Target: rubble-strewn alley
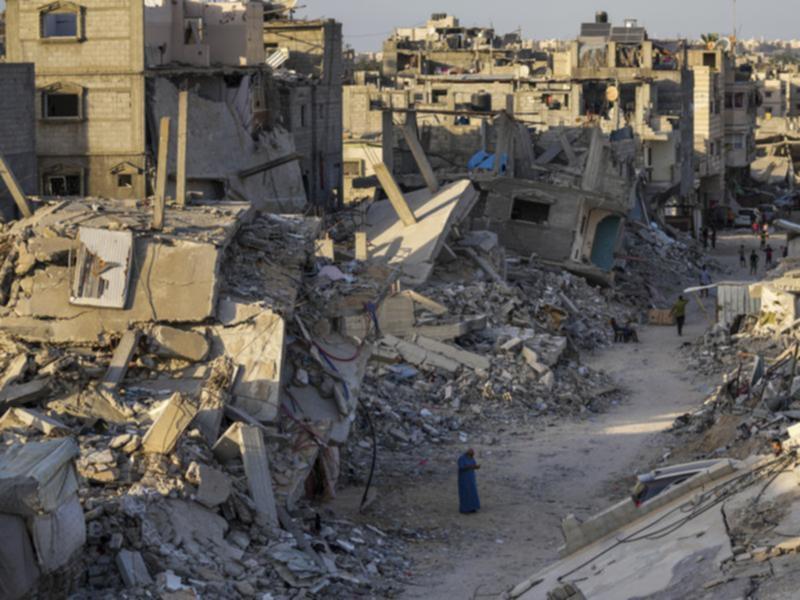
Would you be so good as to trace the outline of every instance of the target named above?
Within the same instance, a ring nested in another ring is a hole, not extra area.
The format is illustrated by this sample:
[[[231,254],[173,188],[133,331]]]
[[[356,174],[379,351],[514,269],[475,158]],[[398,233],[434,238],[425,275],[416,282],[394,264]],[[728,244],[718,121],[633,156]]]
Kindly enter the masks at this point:
[[[378,53],[362,53],[344,43],[354,34],[335,19],[304,18],[296,0],[84,0],[38,5],[29,0],[0,2],[0,599],[308,600],[365,598],[706,599],[795,597],[797,586],[800,420],[800,204],[797,145],[800,81],[790,45],[755,45],[709,33],[698,40],[653,38],[635,18],[619,23],[601,10],[569,40],[531,40],[436,13],[421,26],[393,28]]]

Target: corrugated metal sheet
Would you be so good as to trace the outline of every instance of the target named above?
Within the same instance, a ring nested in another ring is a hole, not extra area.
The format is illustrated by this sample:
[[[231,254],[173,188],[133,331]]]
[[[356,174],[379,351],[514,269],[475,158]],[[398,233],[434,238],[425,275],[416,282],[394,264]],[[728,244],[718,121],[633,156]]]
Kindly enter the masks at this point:
[[[757,314],[760,310],[760,299],[751,297],[749,284],[734,285],[720,284],[717,288],[717,301],[720,308],[719,312],[718,323],[728,325],[732,324],[735,318],[740,315]]]
[[[80,227],[78,237],[81,246],[78,252],[73,277],[70,304],[115,308],[124,308],[126,303],[131,267],[133,248],[133,236],[131,231],[112,231],[96,228]]]

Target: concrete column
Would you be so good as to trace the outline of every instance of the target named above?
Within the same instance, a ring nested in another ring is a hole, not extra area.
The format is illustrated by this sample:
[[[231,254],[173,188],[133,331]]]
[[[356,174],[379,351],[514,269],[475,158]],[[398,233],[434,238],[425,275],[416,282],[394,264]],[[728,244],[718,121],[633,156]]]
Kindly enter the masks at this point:
[[[417,119],[416,112],[411,113],[407,113],[406,119],[407,119],[402,131],[406,142],[409,147],[429,190],[433,193],[438,192],[439,188],[438,180],[434,172],[420,141],[418,136]]]
[[[394,134],[393,113],[387,110],[382,112],[382,159],[383,163],[388,169],[390,174],[393,172],[394,164]]]
[[[402,192],[385,164],[381,162],[373,165],[375,173],[383,189],[386,193],[394,209],[405,226],[416,224],[417,220],[407,203]]]
[[[166,197],[166,190],[168,159],[169,140],[170,132],[170,117],[162,117],[160,123],[158,161],[157,166],[156,193],[152,225],[152,229],[160,231],[163,227]]]
[[[30,217],[32,213],[26,197],[21,187],[5,161],[4,157],[0,154],[0,176],[9,190],[21,214],[25,217]]]
[[[185,206],[186,202],[186,166],[187,144],[188,110],[188,90],[183,89],[179,92],[178,115],[178,137],[177,160],[177,169],[176,200],[179,206]]]
[[[355,233],[355,256],[356,260],[361,261],[367,261],[369,257],[368,254],[368,247],[367,236],[366,232],[360,231]]]

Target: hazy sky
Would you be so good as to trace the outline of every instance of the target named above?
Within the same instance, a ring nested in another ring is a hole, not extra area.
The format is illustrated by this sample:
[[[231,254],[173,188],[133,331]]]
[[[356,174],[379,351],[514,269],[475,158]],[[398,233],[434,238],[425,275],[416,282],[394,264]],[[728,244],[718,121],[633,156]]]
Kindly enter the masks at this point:
[[[459,17],[463,25],[493,26],[499,34],[521,29],[525,37],[537,39],[556,38],[573,38],[577,35],[580,23],[593,20],[595,10],[605,10],[614,24],[622,24],[623,18],[637,18],[652,37],[696,37],[705,32],[731,32],[733,28],[733,0],[433,0],[303,0],[299,2],[307,7],[298,12],[298,16],[335,18],[343,23],[345,41],[359,50],[379,50],[382,41],[394,27],[422,25],[432,12],[447,12]],[[736,0],[738,37],[800,38],[800,0]]]

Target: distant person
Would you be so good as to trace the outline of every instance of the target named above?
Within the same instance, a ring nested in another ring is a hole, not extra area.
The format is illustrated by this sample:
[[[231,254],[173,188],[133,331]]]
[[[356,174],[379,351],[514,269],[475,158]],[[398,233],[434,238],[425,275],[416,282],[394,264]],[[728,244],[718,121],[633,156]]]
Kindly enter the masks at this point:
[[[459,512],[465,514],[477,512],[480,508],[480,504],[477,487],[476,475],[475,471],[481,468],[475,460],[473,449],[468,449],[465,453],[460,456],[458,460],[458,480],[459,502]]]
[[[773,265],[773,248],[768,243],[764,250],[765,254],[765,269],[770,269]]]
[[[750,275],[757,275],[758,271],[758,267],[759,259],[758,255],[755,249],[752,249],[750,256]]]
[[[685,322],[686,312],[686,308],[689,302],[681,295],[679,295],[678,299],[672,307],[670,313],[675,319],[679,336],[682,336],[682,333]]]
[[[717,228],[713,227],[711,228],[710,237],[711,245],[712,249],[716,249],[717,233],[716,229]]]
[[[740,268],[745,268],[747,265],[745,245],[741,243],[739,250],[739,258]]]
[[[765,248],[767,242],[767,238],[768,236],[766,232],[762,230],[760,234],[760,246],[762,250]]]
[[[703,265],[699,278],[701,286],[710,286],[712,283],[712,279],[707,266]],[[706,287],[700,291],[700,297],[709,297],[709,289]]]
[[[709,232],[708,227],[704,227],[701,231],[701,237],[704,250],[708,250]]]
[[[639,342],[638,334],[636,330],[629,321],[623,326],[618,324],[618,323],[614,317],[610,321],[614,334],[614,341],[627,343],[632,342]]]
[[[770,442],[771,449],[773,456],[778,457],[783,453],[783,443],[779,437],[773,437]]]
[[[754,237],[758,237],[759,233],[759,227],[757,222],[753,216],[751,216],[751,228],[753,232]]]

